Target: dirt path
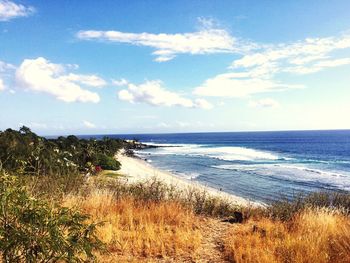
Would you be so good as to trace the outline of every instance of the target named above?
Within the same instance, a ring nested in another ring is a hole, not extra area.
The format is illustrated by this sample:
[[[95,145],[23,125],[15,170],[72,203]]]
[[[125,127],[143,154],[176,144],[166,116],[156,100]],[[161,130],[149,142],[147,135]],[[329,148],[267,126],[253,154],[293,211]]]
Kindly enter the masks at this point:
[[[196,253],[196,257],[183,255],[175,258],[132,258],[134,257],[120,259],[120,257],[118,262],[153,263],[215,263],[225,263],[229,262],[225,257],[223,250],[223,239],[227,232],[228,228],[236,226],[229,223],[224,223],[217,219],[207,218],[202,218],[201,221],[200,228],[203,236],[201,245]]]
[[[233,225],[228,223],[224,223],[219,220],[215,219],[203,219],[204,222],[201,225],[203,236],[202,245],[198,252],[199,258],[194,262],[203,263],[214,263],[229,262],[225,258],[223,251],[223,238],[229,227],[233,227]]]

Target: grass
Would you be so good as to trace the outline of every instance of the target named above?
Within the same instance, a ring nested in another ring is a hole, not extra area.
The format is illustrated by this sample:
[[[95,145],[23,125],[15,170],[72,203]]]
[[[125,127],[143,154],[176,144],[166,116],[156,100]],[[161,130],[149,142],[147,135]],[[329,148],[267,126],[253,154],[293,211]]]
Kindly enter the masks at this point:
[[[264,210],[265,217],[270,217],[274,219],[278,219],[284,221],[290,220],[296,214],[306,209],[311,208],[330,208],[330,209],[342,211],[342,213],[349,215],[350,213],[350,194],[347,192],[339,193],[341,192],[317,192],[307,195],[303,195],[301,194],[297,196],[292,200],[284,199],[283,198],[273,203]]]
[[[191,210],[187,209],[177,202],[162,202],[138,200],[132,197],[124,197],[117,200],[113,194],[107,190],[101,191],[96,189],[86,196],[71,195],[64,198],[64,205],[70,207],[77,207],[83,212],[91,215],[93,221],[98,222],[103,220],[104,224],[98,228],[98,237],[105,243],[110,254],[100,256],[99,261],[104,262],[113,255],[117,256],[124,256],[131,255],[135,258],[163,258],[170,257],[174,258],[179,256],[196,257],[196,251],[200,245],[202,236],[198,228],[199,220]]]
[[[219,252],[231,262],[282,263],[286,262],[297,263],[350,262],[350,195],[346,193],[317,193],[306,196],[299,196],[292,201],[282,199],[266,207],[239,207],[224,199],[211,196],[207,192],[189,188],[184,190],[179,190],[173,185],[167,185],[154,179],[143,182],[129,184],[115,173],[106,173],[88,180],[78,176],[64,177],[41,177],[37,178],[27,177],[21,179],[34,196],[38,196],[62,203],[66,206],[76,208],[90,215],[92,222],[103,222],[104,224],[98,227],[98,237],[105,242],[108,254],[98,254],[99,262],[152,262],[161,260],[165,261],[186,262],[200,259],[203,240],[211,234],[210,229],[206,232],[202,231],[206,219],[217,218],[215,222],[221,225],[220,219],[230,217],[235,210],[242,212],[245,220],[242,224],[229,225],[228,231],[220,233],[221,240],[214,240],[223,244],[223,251]]]
[[[207,191],[194,188],[180,189],[175,185],[168,185],[154,178],[146,181],[127,184],[124,180],[115,180],[111,178],[103,177],[99,177],[92,181],[95,188],[107,190],[117,198],[130,197],[147,202],[176,202],[191,210],[196,214],[214,217],[218,217],[231,216],[234,211],[241,211],[248,216],[253,210],[251,207],[244,207],[238,206],[227,199],[210,195]]]
[[[99,175],[99,176],[103,176],[116,179],[127,177],[125,175],[121,174],[117,171],[109,170],[106,170],[102,171]]]
[[[232,262],[242,263],[246,262],[253,263],[282,263],[286,262],[301,263],[313,263],[350,262],[350,219],[342,213],[335,209],[319,208],[314,209],[308,208],[297,214],[289,221],[274,220],[270,218],[262,218],[259,220],[251,220],[245,224],[239,227],[231,228],[226,236],[225,243],[225,252],[228,258]]]

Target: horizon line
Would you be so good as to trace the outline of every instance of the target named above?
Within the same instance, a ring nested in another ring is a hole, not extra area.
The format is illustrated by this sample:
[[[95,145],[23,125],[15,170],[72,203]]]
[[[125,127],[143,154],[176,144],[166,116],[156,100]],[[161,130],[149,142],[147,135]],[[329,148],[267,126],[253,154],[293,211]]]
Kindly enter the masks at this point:
[[[254,133],[275,132],[310,132],[315,131],[313,132],[321,131],[319,132],[330,131],[350,131],[349,127],[342,129],[313,129],[291,130],[266,130],[246,131],[248,130],[242,131],[212,131],[190,132],[169,132],[141,133],[111,133],[83,134],[70,134],[62,135],[64,134],[56,135],[40,135],[43,137],[51,137],[68,136],[73,135],[77,137],[82,136],[104,136],[108,137],[108,135],[161,135],[182,134],[195,134],[216,133]]]

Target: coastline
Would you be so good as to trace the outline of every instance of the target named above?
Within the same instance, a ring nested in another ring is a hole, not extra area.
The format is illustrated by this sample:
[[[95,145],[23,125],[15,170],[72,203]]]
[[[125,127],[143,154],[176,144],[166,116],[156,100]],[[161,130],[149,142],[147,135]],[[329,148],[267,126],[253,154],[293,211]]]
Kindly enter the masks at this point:
[[[167,171],[162,170],[153,166],[147,162],[142,159],[135,157],[130,157],[123,154],[123,152],[119,152],[116,157],[121,164],[121,168],[119,172],[127,177],[127,181],[131,183],[140,182],[155,178],[160,181],[167,184],[174,185],[182,190],[190,189],[194,189],[204,191],[213,196],[222,198],[228,200],[236,205],[243,206],[260,206],[263,204],[256,202],[252,201],[235,195],[220,191],[211,187],[203,185],[198,182],[179,177],[174,174]]]

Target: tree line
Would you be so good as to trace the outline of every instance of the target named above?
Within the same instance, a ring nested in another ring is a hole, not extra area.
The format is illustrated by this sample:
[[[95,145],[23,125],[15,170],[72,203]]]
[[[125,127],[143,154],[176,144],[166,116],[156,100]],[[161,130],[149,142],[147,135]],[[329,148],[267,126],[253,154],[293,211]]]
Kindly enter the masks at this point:
[[[113,139],[106,137],[100,140],[92,139],[80,139],[73,135],[65,137],[61,136],[55,139],[49,139],[39,136],[33,132],[27,127],[23,126],[18,130],[8,129],[0,133],[0,169],[19,175],[27,174],[32,175],[65,175],[79,173],[92,173],[99,169],[116,170],[120,169],[120,164],[114,157],[118,150],[126,146],[126,142],[120,139]]]

